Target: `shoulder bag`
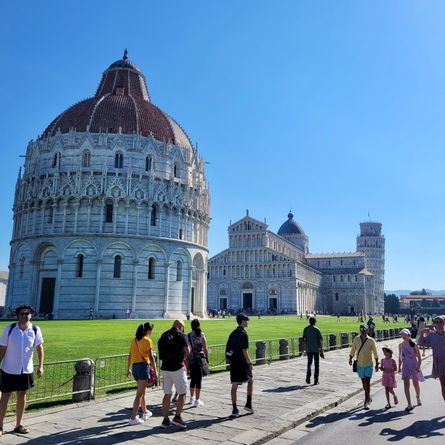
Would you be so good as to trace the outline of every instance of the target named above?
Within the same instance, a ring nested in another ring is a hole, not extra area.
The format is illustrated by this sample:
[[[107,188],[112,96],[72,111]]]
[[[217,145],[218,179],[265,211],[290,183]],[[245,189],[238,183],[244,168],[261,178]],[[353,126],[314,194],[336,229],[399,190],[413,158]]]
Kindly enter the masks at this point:
[[[366,342],[368,338],[366,338],[362,343],[357,354],[357,359],[353,361],[352,371],[355,372],[357,372],[357,360],[361,350],[363,346]]]

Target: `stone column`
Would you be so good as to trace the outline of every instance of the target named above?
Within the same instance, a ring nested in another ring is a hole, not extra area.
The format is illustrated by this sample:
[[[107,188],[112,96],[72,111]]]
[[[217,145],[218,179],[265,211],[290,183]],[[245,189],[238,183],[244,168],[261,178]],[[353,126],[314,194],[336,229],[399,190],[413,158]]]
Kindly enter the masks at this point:
[[[168,313],[168,307],[169,289],[169,275],[170,271],[169,268],[171,263],[167,261],[165,263],[165,283],[164,302],[164,317],[166,317]]]
[[[126,202],[125,209],[126,214],[125,215],[125,234],[128,234],[128,229],[129,211],[129,207],[130,207],[128,202]]]
[[[37,304],[38,298],[37,292],[39,288],[38,277],[38,271],[35,269],[40,268],[40,261],[31,261],[31,271],[29,284],[28,291],[29,304],[35,308],[36,312],[38,312]]]
[[[63,216],[62,229],[62,233],[65,233],[66,220],[67,206],[67,202],[65,199],[63,202]],[[54,227],[54,214],[53,216],[53,229]],[[54,233],[54,230],[53,231]]]
[[[103,233],[104,231],[104,218],[105,204],[103,200],[101,202],[100,219],[100,233]]]
[[[141,207],[138,203],[136,210],[137,210],[136,223],[136,234],[139,235],[140,233],[140,213]],[[148,222],[148,227],[150,227],[150,219]]]
[[[74,219],[74,223],[73,232],[76,233],[77,233],[78,217],[78,212],[80,204],[78,200],[76,200],[74,204],[75,212]]]
[[[133,279],[132,298],[132,303],[131,308],[133,317],[135,315],[136,307],[136,301],[137,281],[137,270],[139,262],[138,260],[134,260],[133,263]]]
[[[101,268],[103,260],[99,259],[95,262],[97,263],[96,276],[96,285],[95,292],[94,309],[96,314],[98,313],[99,309],[100,288],[101,274]]]
[[[57,262],[57,274],[55,287],[55,291],[53,309],[54,318],[58,317],[59,304],[60,300],[60,291],[61,283],[62,271],[63,259],[59,259]]]
[[[188,314],[191,314],[191,309],[192,291],[192,285],[193,273],[194,267],[192,266],[190,267],[189,268],[189,289],[188,308]]]
[[[16,263],[11,263],[9,267],[9,274],[7,290],[5,300],[5,304],[3,314],[4,317],[8,309],[11,305],[11,301],[14,288],[15,275],[16,267]]]
[[[149,205],[148,210],[148,234],[150,237],[151,233],[151,219],[152,211],[152,207],[153,206]],[[138,219],[139,221],[139,216]]]

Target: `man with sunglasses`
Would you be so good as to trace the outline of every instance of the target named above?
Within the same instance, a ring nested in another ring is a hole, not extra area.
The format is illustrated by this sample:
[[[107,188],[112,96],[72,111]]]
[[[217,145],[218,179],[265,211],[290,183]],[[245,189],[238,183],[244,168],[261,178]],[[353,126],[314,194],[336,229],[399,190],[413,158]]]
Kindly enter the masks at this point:
[[[440,380],[443,399],[445,400],[445,330],[444,328],[445,316],[436,316],[433,321],[435,330],[423,329],[419,332],[419,339],[418,343],[420,347],[426,346],[432,348],[433,356],[433,362],[432,377]]]
[[[33,351],[36,347],[38,358],[38,365],[37,374],[39,378],[43,373],[43,363],[44,359],[43,340],[39,327],[31,325],[31,321],[34,311],[32,307],[28,305],[22,305],[16,308],[16,314],[18,318],[18,322],[6,326],[0,339],[0,348],[1,376],[0,389],[1,393],[0,404],[0,437],[3,432],[3,423],[9,399],[12,392],[16,392],[16,426],[14,429],[14,433],[25,434],[29,433],[29,429],[22,425],[22,418],[24,413],[26,402],[26,394],[27,390],[34,386],[33,361]]]

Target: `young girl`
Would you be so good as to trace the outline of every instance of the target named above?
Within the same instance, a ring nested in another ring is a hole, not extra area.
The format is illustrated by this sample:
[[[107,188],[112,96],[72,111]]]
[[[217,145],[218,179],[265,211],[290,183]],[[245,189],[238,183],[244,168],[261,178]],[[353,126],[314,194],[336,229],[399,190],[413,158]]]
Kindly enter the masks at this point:
[[[390,398],[390,394],[392,394],[394,399],[394,405],[398,405],[398,399],[394,392],[394,388],[397,387],[395,373],[397,370],[397,365],[395,361],[392,357],[393,352],[388,346],[384,346],[382,349],[385,356],[381,361],[380,369],[383,371],[382,378],[382,384],[385,388],[385,390],[387,401],[387,406],[386,404],[385,409],[391,408]]]
[[[153,342],[150,338],[154,325],[148,322],[143,325],[139,324],[135,336],[130,345],[130,352],[128,358],[128,377],[133,376],[137,383],[137,389],[129,422],[132,426],[142,423],[153,415],[147,408],[145,400],[145,394],[150,374],[150,367],[153,367],[154,375],[157,376],[156,364],[153,355]],[[137,415],[140,406],[142,410],[143,415],[141,419]]]
[[[420,369],[422,360],[417,344],[411,339],[411,332],[407,329],[402,329],[400,333],[403,341],[399,346],[399,361],[398,372],[402,374],[402,379],[404,383],[405,396],[408,404],[404,411],[410,411],[414,408],[411,403],[410,388],[410,380],[412,380],[416,395],[417,401],[417,405],[421,406],[419,381],[425,381]]]

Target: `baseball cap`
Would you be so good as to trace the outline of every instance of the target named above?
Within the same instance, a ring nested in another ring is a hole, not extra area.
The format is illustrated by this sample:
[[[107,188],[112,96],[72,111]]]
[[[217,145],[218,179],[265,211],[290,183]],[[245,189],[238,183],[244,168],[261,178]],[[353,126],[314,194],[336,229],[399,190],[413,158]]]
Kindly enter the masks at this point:
[[[361,331],[361,329],[363,329],[367,330],[368,328],[366,325],[362,324],[361,323],[359,327]]]

